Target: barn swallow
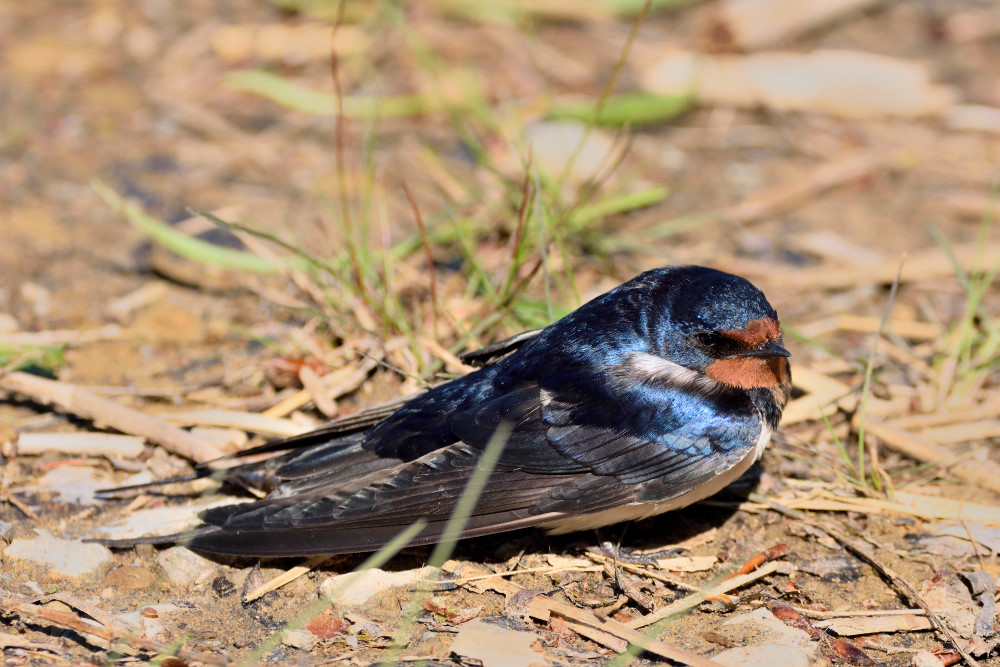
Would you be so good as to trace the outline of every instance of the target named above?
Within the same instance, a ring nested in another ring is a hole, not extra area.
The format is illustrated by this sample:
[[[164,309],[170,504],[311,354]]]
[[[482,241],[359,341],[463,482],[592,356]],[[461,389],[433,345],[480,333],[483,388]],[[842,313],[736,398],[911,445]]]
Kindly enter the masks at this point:
[[[559,534],[653,516],[707,498],[735,480],[759,458],[778,423],[790,391],[790,371],[778,316],[761,291],[741,277],[702,266],[652,269],[598,297],[548,327],[520,335],[466,356],[466,362],[482,368],[409,399],[337,420],[313,432],[270,443],[236,456],[284,451],[266,461],[240,464],[222,472],[223,480],[267,491],[263,499],[209,509],[200,515],[201,525],[189,533],[104,543],[125,547],[140,542],[179,542],[201,552],[258,557],[348,553],[377,550],[419,518],[427,524],[411,544],[432,544],[440,539],[446,523],[490,439],[503,423],[510,434],[460,537],[472,537],[538,525]]]

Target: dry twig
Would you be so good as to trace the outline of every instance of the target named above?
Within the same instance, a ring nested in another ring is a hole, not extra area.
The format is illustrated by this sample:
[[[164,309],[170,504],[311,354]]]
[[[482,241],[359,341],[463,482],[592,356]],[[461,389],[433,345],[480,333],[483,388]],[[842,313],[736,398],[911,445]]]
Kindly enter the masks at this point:
[[[274,578],[246,593],[242,597],[243,604],[247,604],[261,597],[270,591],[275,590],[286,584],[291,582],[326,562],[330,557],[325,555],[311,557],[301,565],[293,567]]]
[[[682,613],[697,606],[710,598],[717,597],[759,579],[774,573],[778,568],[778,563],[770,562],[753,572],[728,578],[717,585],[707,589],[682,598],[652,613],[630,622],[629,626],[635,628],[645,627],[673,615]]]
[[[71,414],[110,426],[124,433],[142,436],[150,442],[161,446],[168,451],[197,462],[206,462],[220,457],[224,454],[211,443],[196,437],[185,431],[171,426],[162,420],[100,397],[76,385],[46,379],[19,371],[0,377],[0,389],[26,395],[39,402],[55,404]]]

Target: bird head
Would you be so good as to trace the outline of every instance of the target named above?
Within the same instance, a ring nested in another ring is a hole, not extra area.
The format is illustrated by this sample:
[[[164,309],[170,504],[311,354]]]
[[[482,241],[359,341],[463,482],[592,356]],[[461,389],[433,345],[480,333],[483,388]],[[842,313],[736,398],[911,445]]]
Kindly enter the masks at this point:
[[[676,290],[669,301],[672,335],[663,339],[668,359],[724,385],[743,389],[764,388],[772,389],[787,388],[789,377],[787,358],[791,355],[783,346],[781,326],[776,312],[761,291],[741,277],[704,267],[684,267],[671,277],[672,287]]]

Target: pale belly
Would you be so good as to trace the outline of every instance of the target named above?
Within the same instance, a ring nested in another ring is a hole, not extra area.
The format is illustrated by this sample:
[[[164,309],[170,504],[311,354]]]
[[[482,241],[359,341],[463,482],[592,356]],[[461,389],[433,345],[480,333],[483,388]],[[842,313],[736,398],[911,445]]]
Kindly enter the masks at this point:
[[[759,459],[772,434],[765,425],[755,446],[736,465],[700,486],[682,495],[660,502],[631,504],[578,516],[566,516],[540,525],[552,534],[562,534],[576,531],[593,529],[626,521],[639,520],[684,507],[711,496],[718,492],[740,477],[744,473]]]

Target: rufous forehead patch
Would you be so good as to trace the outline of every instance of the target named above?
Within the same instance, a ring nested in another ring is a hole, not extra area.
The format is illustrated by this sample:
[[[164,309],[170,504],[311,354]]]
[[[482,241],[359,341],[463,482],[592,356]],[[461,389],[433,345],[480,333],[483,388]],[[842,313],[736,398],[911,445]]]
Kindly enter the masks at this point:
[[[755,347],[778,339],[781,335],[780,322],[774,318],[767,317],[750,321],[745,329],[739,330],[724,330],[719,333],[740,342],[749,347]]]

